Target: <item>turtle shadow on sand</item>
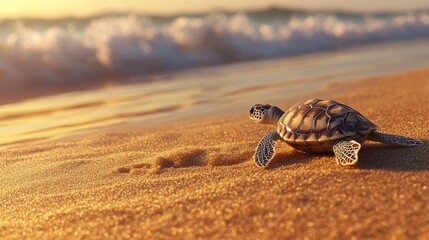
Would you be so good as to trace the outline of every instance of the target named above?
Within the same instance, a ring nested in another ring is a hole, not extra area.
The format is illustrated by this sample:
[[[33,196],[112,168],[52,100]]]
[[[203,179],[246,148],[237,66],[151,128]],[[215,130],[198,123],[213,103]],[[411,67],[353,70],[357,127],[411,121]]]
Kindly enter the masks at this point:
[[[429,171],[429,140],[424,140],[423,145],[415,147],[400,147],[369,142],[365,143],[359,153],[359,159],[358,164],[350,168],[367,170],[371,169],[378,170],[407,171]],[[286,166],[289,166],[300,163],[309,163],[312,161],[318,161],[317,156],[324,157],[331,157],[334,164],[336,162],[335,157],[333,153],[315,154],[311,154],[292,150],[285,152],[281,152],[277,154],[266,168],[269,169],[274,169]],[[351,167],[338,166],[338,169],[346,168],[346,169]]]
[[[380,144],[364,144],[359,153],[359,161],[357,166],[362,169],[388,170],[399,171],[429,171],[429,140],[422,140],[424,144],[414,147],[398,147]]]

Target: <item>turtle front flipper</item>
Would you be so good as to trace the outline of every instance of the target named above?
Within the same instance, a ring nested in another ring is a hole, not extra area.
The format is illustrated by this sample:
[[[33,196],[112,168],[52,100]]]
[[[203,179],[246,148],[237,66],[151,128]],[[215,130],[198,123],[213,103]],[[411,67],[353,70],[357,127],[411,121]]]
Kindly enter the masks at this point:
[[[368,136],[368,140],[399,146],[406,147],[411,147],[421,145],[423,144],[423,142],[419,140],[411,138],[400,136],[378,132],[376,131],[377,132],[373,132]]]
[[[340,164],[344,166],[353,165],[357,163],[358,159],[358,153],[361,147],[361,145],[357,142],[353,140],[349,141],[341,141],[337,143],[333,146],[333,150],[335,154],[337,160],[337,164],[340,165]]]
[[[274,157],[275,156],[275,152],[276,140],[280,139],[280,137],[276,131],[274,131],[265,135],[259,142],[257,146],[256,151],[254,155],[255,162],[258,166],[262,167],[266,167],[269,163]]]

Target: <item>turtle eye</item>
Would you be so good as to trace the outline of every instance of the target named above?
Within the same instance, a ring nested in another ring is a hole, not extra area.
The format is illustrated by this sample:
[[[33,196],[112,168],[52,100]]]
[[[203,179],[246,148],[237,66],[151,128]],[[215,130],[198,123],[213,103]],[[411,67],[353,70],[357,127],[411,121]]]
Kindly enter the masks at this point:
[[[250,114],[253,114],[254,113],[254,109],[253,106],[250,110]]]
[[[256,106],[255,109],[257,110],[261,110],[261,107],[260,106]]]

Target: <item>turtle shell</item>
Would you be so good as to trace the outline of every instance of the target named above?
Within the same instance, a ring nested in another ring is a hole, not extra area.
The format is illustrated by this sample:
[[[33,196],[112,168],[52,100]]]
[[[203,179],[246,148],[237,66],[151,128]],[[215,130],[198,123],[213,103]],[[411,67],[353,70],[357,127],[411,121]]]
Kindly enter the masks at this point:
[[[277,130],[279,134],[288,144],[297,149],[307,152],[328,152],[332,151],[332,147],[341,139],[350,140],[354,140],[362,144],[371,132],[380,128],[372,123],[361,114],[350,107],[331,100],[326,100],[312,99],[301,102],[295,105],[286,111],[279,120]]]

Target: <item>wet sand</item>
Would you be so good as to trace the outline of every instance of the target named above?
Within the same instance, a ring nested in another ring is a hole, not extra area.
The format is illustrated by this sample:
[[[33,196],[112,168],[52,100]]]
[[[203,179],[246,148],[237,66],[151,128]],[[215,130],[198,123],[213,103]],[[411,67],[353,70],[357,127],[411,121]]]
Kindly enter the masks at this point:
[[[247,108],[235,115],[186,121],[186,123],[123,129],[5,149],[0,152],[0,239],[129,239],[234,239],[429,239],[429,92],[429,68],[408,73],[328,86],[331,93],[321,92],[324,98],[336,100],[355,108],[386,132],[422,139],[426,144],[415,148],[396,148],[368,142],[361,148],[359,164],[354,167],[338,167],[333,155],[312,155],[299,152],[288,147],[283,143],[278,144],[278,153],[268,170],[255,167],[251,159],[257,141],[273,127],[254,124],[247,119]],[[286,110],[294,102],[286,102],[281,107]]]

